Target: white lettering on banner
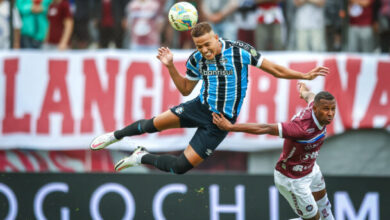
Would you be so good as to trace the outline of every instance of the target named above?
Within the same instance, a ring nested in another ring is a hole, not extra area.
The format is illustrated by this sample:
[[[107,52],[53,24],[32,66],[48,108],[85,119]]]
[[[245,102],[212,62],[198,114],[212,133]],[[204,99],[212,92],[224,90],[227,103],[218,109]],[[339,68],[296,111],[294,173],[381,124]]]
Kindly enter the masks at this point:
[[[274,186],[270,186],[268,189],[269,193],[269,197],[270,211],[270,220],[279,220],[279,194],[278,189]]]
[[[180,193],[185,194],[187,191],[187,186],[184,184],[171,184],[164,186],[158,191],[154,197],[153,202],[153,214],[154,218],[160,220],[164,220],[166,219],[163,213],[163,204],[164,200],[169,194],[176,193]]]
[[[5,218],[5,220],[15,220],[18,212],[18,202],[16,197],[12,190],[6,185],[2,183],[0,183],[0,193],[3,193],[7,199],[9,204],[9,209],[8,213]]]
[[[42,220],[46,220],[47,219],[44,214],[43,209],[43,204],[45,199],[47,195],[53,192],[59,191],[62,192],[67,193],[69,189],[68,185],[66,183],[58,182],[52,182],[54,183],[49,183],[41,187],[38,191],[34,199],[34,212],[36,219]],[[66,220],[70,219],[69,216],[69,208],[65,207],[61,207],[61,220]]]
[[[131,193],[127,188],[120,184],[116,183],[107,183],[102,185],[97,189],[95,191],[92,195],[90,203],[90,211],[92,219],[101,220],[102,218],[100,214],[99,207],[100,201],[105,194],[112,192],[118,193],[124,200],[125,204],[125,211],[124,215],[122,219],[133,219],[135,214],[135,202],[133,197]]]
[[[335,193],[334,197],[335,211],[335,219],[340,220],[348,219],[361,220],[379,220],[379,193],[373,192],[366,193],[361,205],[357,212],[355,210],[353,205],[347,192],[341,191]]]
[[[220,204],[219,201],[219,186],[215,184],[214,184],[209,187],[210,195],[210,219],[213,220],[219,220],[219,214],[222,213],[235,213],[236,215],[236,219],[239,220],[244,220],[245,218],[245,186],[243,185],[239,185],[235,187],[235,205],[233,204]]]
[[[134,53],[127,54],[116,52],[113,59],[112,52],[104,52],[93,54],[86,52],[70,52],[58,58],[56,53],[47,53],[32,57],[30,53],[21,51],[12,54],[0,52],[1,71],[0,78],[0,100],[0,147],[4,149],[23,147],[37,149],[53,150],[86,149],[92,138],[102,133],[118,129],[144,117],[149,118],[167,110],[171,106],[197,96],[200,88],[200,83],[195,91],[188,97],[183,97],[166,82],[170,79],[166,69],[157,59],[150,59],[150,54],[141,55]],[[270,60],[274,60],[294,69],[311,69],[318,65],[329,66],[330,74],[326,77],[321,77],[306,83],[315,92],[322,90],[330,91],[337,99],[337,115],[334,122],[327,127],[328,134],[342,133],[347,129],[372,128],[390,128],[390,99],[385,97],[390,97],[390,57],[382,55],[368,55],[350,56],[346,54],[320,54],[314,58],[311,54],[279,53],[266,55]],[[277,79],[256,68],[251,67],[247,96],[242,108],[238,122],[255,122],[274,123],[287,120],[293,116],[297,110],[305,107],[305,102],[300,100],[296,87],[296,80]],[[172,130],[156,134],[147,134],[140,137],[132,137],[134,143],[151,147],[156,151],[168,151],[181,150],[186,147],[195,130],[189,128],[178,131]],[[222,142],[218,150],[256,151],[269,148],[280,148],[283,139],[266,135],[262,136],[236,133],[229,135],[226,141]],[[185,74],[185,62],[190,54],[189,50],[175,54],[175,61],[180,72]],[[128,149],[129,143],[122,141],[114,144],[113,148]],[[261,86],[263,79],[267,81],[266,86]],[[258,114],[259,109],[267,114]]]

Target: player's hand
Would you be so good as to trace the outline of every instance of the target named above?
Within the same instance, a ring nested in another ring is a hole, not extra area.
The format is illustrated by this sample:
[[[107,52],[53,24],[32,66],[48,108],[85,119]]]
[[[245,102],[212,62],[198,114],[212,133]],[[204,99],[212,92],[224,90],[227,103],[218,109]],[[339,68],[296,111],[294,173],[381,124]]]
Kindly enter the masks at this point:
[[[168,47],[161,47],[158,49],[158,53],[157,58],[166,66],[174,65],[173,64],[173,54]]]
[[[307,86],[304,82],[298,82],[297,84],[300,95],[300,98],[304,98],[302,94],[305,92],[310,92],[309,88]]]
[[[306,79],[310,80],[314,79],[318,76],[327,76],[329,73],[329,68],[325,67],[317,67],[313,69],[306,74],[305,73]]]
[[[225,118],[222,114],[212,113],[213,119],[213,123],[216,125],[222,130],[228,131],[231,130],[232,125],[230,121]]]

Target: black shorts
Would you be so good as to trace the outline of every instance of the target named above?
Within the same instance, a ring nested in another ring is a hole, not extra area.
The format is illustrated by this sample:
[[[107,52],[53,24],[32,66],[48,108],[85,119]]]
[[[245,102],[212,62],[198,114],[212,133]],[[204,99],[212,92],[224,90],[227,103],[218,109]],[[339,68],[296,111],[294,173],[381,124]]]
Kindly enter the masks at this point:
[[[199,97],[181,104],[170,109],[172,112],[180,118],[180,128],[192,128],[196,127],[198,128],[189,143],[199,156],[204,159],[211,155],[218,145],[223,141],[226,136],[228,132],[219,129],[212,121],[212,112],[207,105],[201,103],[200,99]],[[236,119],[231,119],[227,118],[233,123],[235,123]]]

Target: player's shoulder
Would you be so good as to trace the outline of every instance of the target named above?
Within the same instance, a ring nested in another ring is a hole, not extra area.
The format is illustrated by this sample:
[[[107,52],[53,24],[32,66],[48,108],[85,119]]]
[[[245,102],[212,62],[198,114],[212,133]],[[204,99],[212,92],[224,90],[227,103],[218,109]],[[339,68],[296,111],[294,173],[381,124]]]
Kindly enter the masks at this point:
[[[255,48],[251,45],[248,43],[238,40],[225,40],[227,46],[229,46],[239,48],[244,50],[250,53],[257,52]]]
[[[198,50],[194,50],[196,51],[193,51],[191,55],[188,57],[187,62],[198,62],[201,58],[202,57],[200,52]]]
[[[307,123],[311,121],[312,119],[312,105],[309,105],[303,109],[295,116],[294,117],[292,121],[294,121],[300,123]]]

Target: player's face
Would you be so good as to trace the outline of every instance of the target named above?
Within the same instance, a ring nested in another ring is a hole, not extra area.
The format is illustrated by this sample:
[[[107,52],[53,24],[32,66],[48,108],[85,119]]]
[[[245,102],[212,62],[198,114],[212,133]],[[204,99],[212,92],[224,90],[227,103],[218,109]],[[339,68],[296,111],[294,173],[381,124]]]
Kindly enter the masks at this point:
[[[211,31],[210,33],[207,33],[199,37],[193,37],[193,40],[197,49],[202,55],[202,56],[208,60],[210,60],[214,59],[215,55],[219,54],[221,51],[221,45],[218,39],[218,35]]]
[[[316,117],[319,122],[322,126],[327,125],[331,123],[334,117],[336,108],[336,103],[335,99],[331,100],[320,99],[319,103],[314,105],[313,109]]]

